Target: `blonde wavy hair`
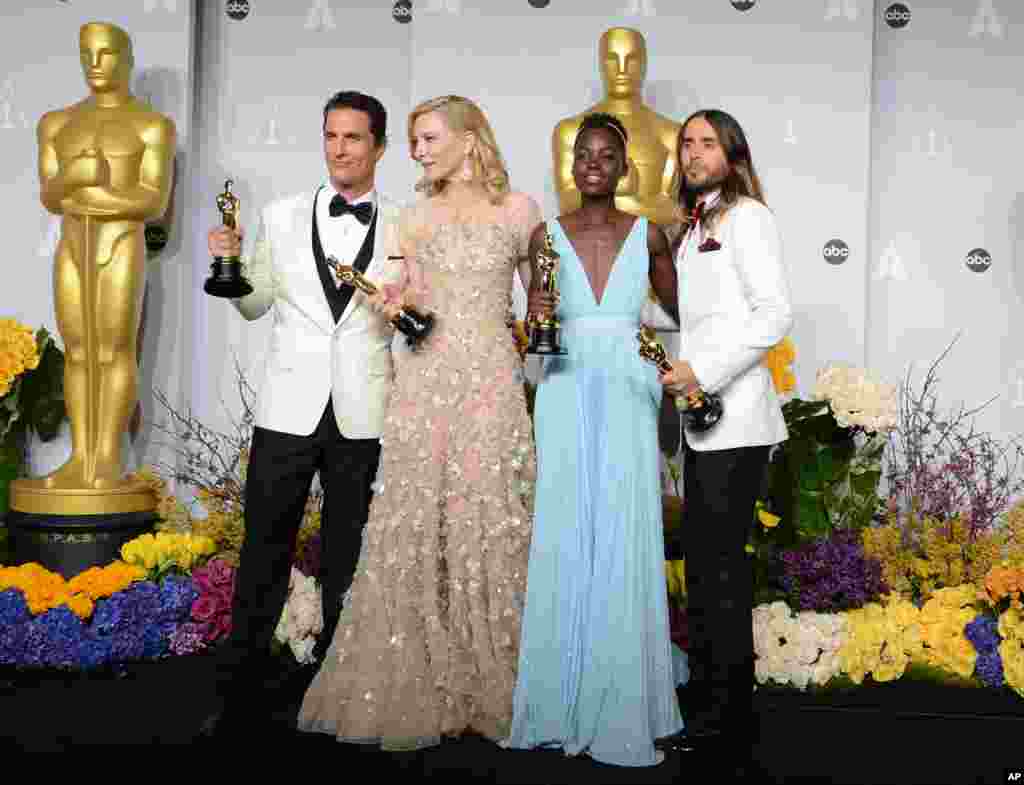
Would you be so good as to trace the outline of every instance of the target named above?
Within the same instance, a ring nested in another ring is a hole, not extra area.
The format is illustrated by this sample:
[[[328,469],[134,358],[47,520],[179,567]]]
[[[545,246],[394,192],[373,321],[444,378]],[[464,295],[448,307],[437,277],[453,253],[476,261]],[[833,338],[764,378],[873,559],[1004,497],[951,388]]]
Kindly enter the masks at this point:
[[[472,101],[461,96],[447,95],[428,100],[415,107],[409,115],[408,126],[410,149],[413,149],[413,130],[416,120],[421,116],[431,112],[437,112],[443,115],[447,126],[455,133],[469,132],[473,134],[475,141],[469,156],[474,175],[474,181],[483,185],[493,203],[499,203],[510,190],[509,175],[492,129],[482,110]],[[447,185],[447,180],[428,181],[425,177],[416,185],[416,190],[430,196],[441,193]]]

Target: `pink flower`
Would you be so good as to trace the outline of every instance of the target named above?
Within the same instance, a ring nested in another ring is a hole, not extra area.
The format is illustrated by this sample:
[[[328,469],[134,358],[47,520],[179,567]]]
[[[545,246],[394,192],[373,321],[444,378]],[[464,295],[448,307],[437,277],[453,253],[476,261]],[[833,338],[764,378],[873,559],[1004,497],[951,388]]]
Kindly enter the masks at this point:
[[[193,569],[191,577],[195,587],[201,595],[208,594],[213,590],[213,587],[208,568],[205,566]]]
[[[232,628],[232,616],[230,610],[220,614],[216,617],[212,633],[212,639],[226,638],[230,635]]]
[[[221,609],[221,604],[216,596],[212,594],[204,594],[194,601],[191,611],[192,617],[196,620],[202,622],[212,622]]]
[[[221,559],[214,559],[209,562],[207,567],[210,580],[213,585],[219,587],[233,587],[235,576],[235,568],[225,561]]]

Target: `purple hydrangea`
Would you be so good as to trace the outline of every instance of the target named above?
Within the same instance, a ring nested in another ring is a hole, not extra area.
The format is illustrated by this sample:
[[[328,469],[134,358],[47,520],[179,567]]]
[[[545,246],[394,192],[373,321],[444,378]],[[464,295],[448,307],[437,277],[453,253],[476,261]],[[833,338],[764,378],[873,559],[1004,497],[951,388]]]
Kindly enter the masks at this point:
[[[191,653],[203,647],[189,643],[189,635],[204,634],[203,625],[196,625],[182,636],[177,647],[171,647],[180,626],[187,621],[199,592],[189,577],[169,576],[159,585],[150,581],[136,582],[126,589],[96,602],[91,622],[85,623],[64,605],[33,617],[20,591],[8,590],[0,593],[0,664],[35,667],[78,667],[88,669],[119,662],[163,657],[176,648],[175,653]]]
[[[782,585],[796,609],[823,612],[833,612],[859,608],[887,593],[889,589],[882,575],[881,561],[866,556],[859,533],[851,530],[840,530],[826,538],[782,554],[783,573]]]
[[[976,660],[975,672],[979,679],[987,686],[993,688],[999,688],[1004,686],[1004,674],[1003,665],[999,651],[996,649],[993,651],[979,654]]]
[[[80,658],[80,648],[87,631],[86,625],[67,606],[61,606],[49,610],[32,620],[29,625],[40,627],[47,643],[40,656],[40,664],[51,667],[71,668],[76,666]]]
[[[998,624],[997,620],[985,614],[980,614],[965,626],[965,636],[971,641],[979,655],[988,654],[997,650],[1001,640],[998,631]]]
[[[188,618],[193,603],[198,596],[198,592],[190,578],[186,576],[167,576],[161,585],[159,598],[160,606],[159,618],[163,621],[178,622]]]
[[[975,672],[978,677],[986,686],[995,688],[1004,686],[1004,670],[998,648],[1001,640],[998,630],[998,624],[997,620],[985,614],[980,614],[965,626],[965,635],[972,644],[978,653]]]
[[[111,638],[104,636],[97,636],[87,630],[79,650],[79,663],[82,668],[89,669],[108,664],[112,661],[112,653]]]
[[[30,620],[32,615],[22,592],[12,588],[0,592],[0,629],[4,629]]]
[[[205,626],[201,623],[189,621],[179,625],[169,636],[169,649],[173,655],[188,655],[196,653],[206,648],[205,638],[206,634]]]

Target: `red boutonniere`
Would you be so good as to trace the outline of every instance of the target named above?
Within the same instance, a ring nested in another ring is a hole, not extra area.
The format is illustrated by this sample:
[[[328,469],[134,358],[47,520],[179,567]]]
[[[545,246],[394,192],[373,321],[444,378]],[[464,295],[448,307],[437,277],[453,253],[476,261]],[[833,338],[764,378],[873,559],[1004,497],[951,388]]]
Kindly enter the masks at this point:
[[[698,252],[708,252],[720,250],[722,247],[721,243],[713,237],[707,237],[698,247]]]

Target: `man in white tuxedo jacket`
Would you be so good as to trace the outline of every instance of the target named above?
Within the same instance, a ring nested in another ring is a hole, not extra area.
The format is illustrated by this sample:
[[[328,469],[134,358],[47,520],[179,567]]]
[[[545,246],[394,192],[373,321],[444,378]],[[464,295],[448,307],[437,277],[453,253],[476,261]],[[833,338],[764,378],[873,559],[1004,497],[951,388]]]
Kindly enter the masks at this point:
[[[760,363],[765,353],[788,333],[792,323],[789,289],[775,217],[765,205],[745,135],[735,119],[718,109],[694,113],[683,125],[680,144],[681,204],[692,217],[688,231],[677,239],[681,357],[661,380],[671,394],[683,394],[696,388],[722,396],[723,418],[707,432],[687,431],[684,467],[684,552],[687,586],[690,681],[686,695],[687,733],[693,743],[703,739],[734,743],[739,754],[752,739],[751,693],[754,681],[752,623],[752,567],[744,551],[772,445],[787,439],[787,430],[769,371]]]
[[[287,596],[294,545],[315,473],[319,474],[324,493],[321,527],[321,575],[324,623],[317,654],[322,655],[338,621],[343,598],[356,567],[380,453],[380,437],[393,375],[391,346],[394,330],[361,292],[348,285],[339,286],[325,259],[331,255],[380,283],[395,279],[400,271],[393,260],[399,206],[375,190],[375,168],[386,147],[386,111],[376,98],[352,91],[333,95],[324,108],[323,141],[329,180],[315,189],[273,202],[264,208],[255,242],[241,257],[254,292],[231,302],[248,321],[270,315],[272,328],[258,404],[245,489],[245,532],[236,584],[232,632],[219,666],[218,686],[228,717],[251,719],[252,695],[266,671],[272,638]],[[241,252],[241,236],[222,226],[209,232],[209,249],[212,256],[233,256]],[[236,723],[222,721],[219,713],[208,722],[208,732],[219,722],[221,731]]]

